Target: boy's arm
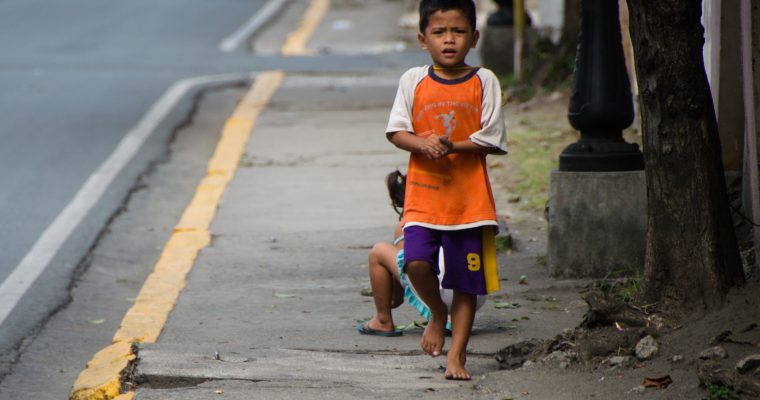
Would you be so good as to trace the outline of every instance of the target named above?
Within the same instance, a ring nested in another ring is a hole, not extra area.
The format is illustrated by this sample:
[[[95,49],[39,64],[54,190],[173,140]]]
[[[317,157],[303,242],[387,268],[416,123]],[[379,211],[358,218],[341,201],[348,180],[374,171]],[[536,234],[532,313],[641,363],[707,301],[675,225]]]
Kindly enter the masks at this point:
[[[447,136],[440,137],[440,141],[446,146],[448,150],[445,154],[458,153],[468,153],[491,154],[503,155],[508,153],[499,148],[488,146],[483,146],[475,143],[468,139],[466,140],[454,142],[450,141]]]
[[[481,104],[481,129],[471,134],[468,139],[474,144],[491,149],[487,154],[506,154],[508,150],[507,148],[506,131],[503,110],[503,96],[499,81],[491,71],[482,67],[478,72],[478,76],[481,77],[482,87],[483,90]]]

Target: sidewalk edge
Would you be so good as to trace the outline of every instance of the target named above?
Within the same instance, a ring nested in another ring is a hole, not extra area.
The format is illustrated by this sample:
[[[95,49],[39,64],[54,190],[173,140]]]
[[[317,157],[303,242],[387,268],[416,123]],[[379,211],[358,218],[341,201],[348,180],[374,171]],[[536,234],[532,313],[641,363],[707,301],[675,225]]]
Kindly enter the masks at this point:
[[[263,110],[272,94],[277,90],[284,76],[281,70],[256,74],[240,74],[200,77],[181,81],[175,84],[169,91],[183,90],[183,96],[190,96],[205,88],[255,80],[251,89],[226,123],[216,150],[208,164],[207,173],[198,186],[194,198],[187,207],[154,268],[146,280],[133,306],[126,312],[119,329],[114,336],[112,344],[96,353],[74,383],[69,398],[73,400],[114,399],[126,400],[134,397],[131,392],[121,394],[125,378],[131,371],[137,356],[135,345],[140,342],[156,342],[170,311],[176,303],[181,290],[198,253],[211,242],[208,228],[227,185],[233,177],[251,130],[259,113]]]

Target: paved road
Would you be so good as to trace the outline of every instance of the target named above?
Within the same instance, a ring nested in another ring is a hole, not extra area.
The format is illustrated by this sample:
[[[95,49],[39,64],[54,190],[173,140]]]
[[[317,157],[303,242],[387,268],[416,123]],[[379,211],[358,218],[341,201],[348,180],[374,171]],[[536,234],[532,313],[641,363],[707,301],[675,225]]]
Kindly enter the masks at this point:
[[[8,1],[0,3],[0,26],[4,27],[0,40],[0,134],[2,138],[0,149],[0,227],[0,281],[5,280],[92,174],[114,150],[119,142],[171,85],[179,79],[240,69],[241,54],[221,54],[217,48],[220,41],[240,26],[263,5],[265,1],[174,2],[170,1],[38,1]],[[17,306],[0,327],[0,352],[4,355],[66,299],[71,275],[110,216],[120,205],[139,174],[163,153],[172,124],[168,124],[148,141],[147,145],[117,178],[72,235]],[[177,104],[175,119],[183,119],[191,103]]]

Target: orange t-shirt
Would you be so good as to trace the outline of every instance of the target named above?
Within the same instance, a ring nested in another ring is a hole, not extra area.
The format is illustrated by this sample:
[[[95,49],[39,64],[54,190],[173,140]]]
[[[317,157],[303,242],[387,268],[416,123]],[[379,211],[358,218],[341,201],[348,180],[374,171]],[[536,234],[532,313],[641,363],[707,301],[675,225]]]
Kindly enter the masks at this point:
[[[497,82],[489,70],[476,69],[465,77],[455,80],[445,80],[429,72],[429,67],[405,74],[400,86],[387,132],[406,130],[420,136],[450,134],[452,141],[471,140],[480,145],[496,147],[506,153],[506,138],[501,111],[501,93]],[[404,209],[404,219],[408,225],[421,225],[439,229],[455,229],[496,224],[495,206],[487,173],[486,154],[450,154],[440,160],[430,160],[425,155],[412,153],[409,162]],[[412,90],[410,83],[414,82],[412,98],[401,90]],[[400,113],[400,108],[406,108],[406,113]],[[406,107],[397,107],[401,101]],[[411,124],[411,130],[405,124]]]

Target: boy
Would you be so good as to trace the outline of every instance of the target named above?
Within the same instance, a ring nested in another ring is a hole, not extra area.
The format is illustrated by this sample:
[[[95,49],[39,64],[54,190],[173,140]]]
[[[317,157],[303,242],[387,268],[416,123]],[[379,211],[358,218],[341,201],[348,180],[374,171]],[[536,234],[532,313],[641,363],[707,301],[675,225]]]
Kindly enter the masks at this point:
[[[402,76],[386,130],[387,137],[396,147],[410,152],[404,211],[404,271],[419,295],[431,310],[432,316],[422,336],[421,348],[434,358],[442,353],[445,337],[444,329],[447,318],[447,309],[440,296],[437,276],[439,247],[443,247],[446,271],[441,285],[454,291],[451,309],[452,339],[446,362],[445,379],[468,380],[472,378],[465,368],[466,352],[474,318],[476,295],[498,291],[495,260],[494,238],[496,222],[495,208],[486,169],[486,154],[506,154],[506,135],[501,110],[501,91],[497,78],[488,70],[467,65],[465,58],[470,49],[476,46],[479,35],[475,23],[475,7],[472,0],[422,0],[420,6],[420,31],[418,36],[422,49],[430,53],[434,66],[412,68]]]
[[[356,328],[360,334],[387,337],[401,336],[403,332],[396,329],[393,321],[392,310],[401,305],[406,297],[410,306],[415,308],[426,321],[431,318],[430,310],[409,285],[408,280],[403,276],[404,264],[404,252],[403,221],[399,221],[394,231],[394,239],[392,243],[380,242],[374,245],[368,256],[368,266],[369,276],[376,313],[374,317],[359,324]],[[393,207],[401,217],[403,211],[405,184],[405,178],[398,170],[389,174],[386,178],[386,182]],[[441,297],[448,309],[451,305],[453,296],[450,290],[444,288],[441,292]],[[483,306],[486,300],[485,296],[477,296],[476,305],[476,310]]]

